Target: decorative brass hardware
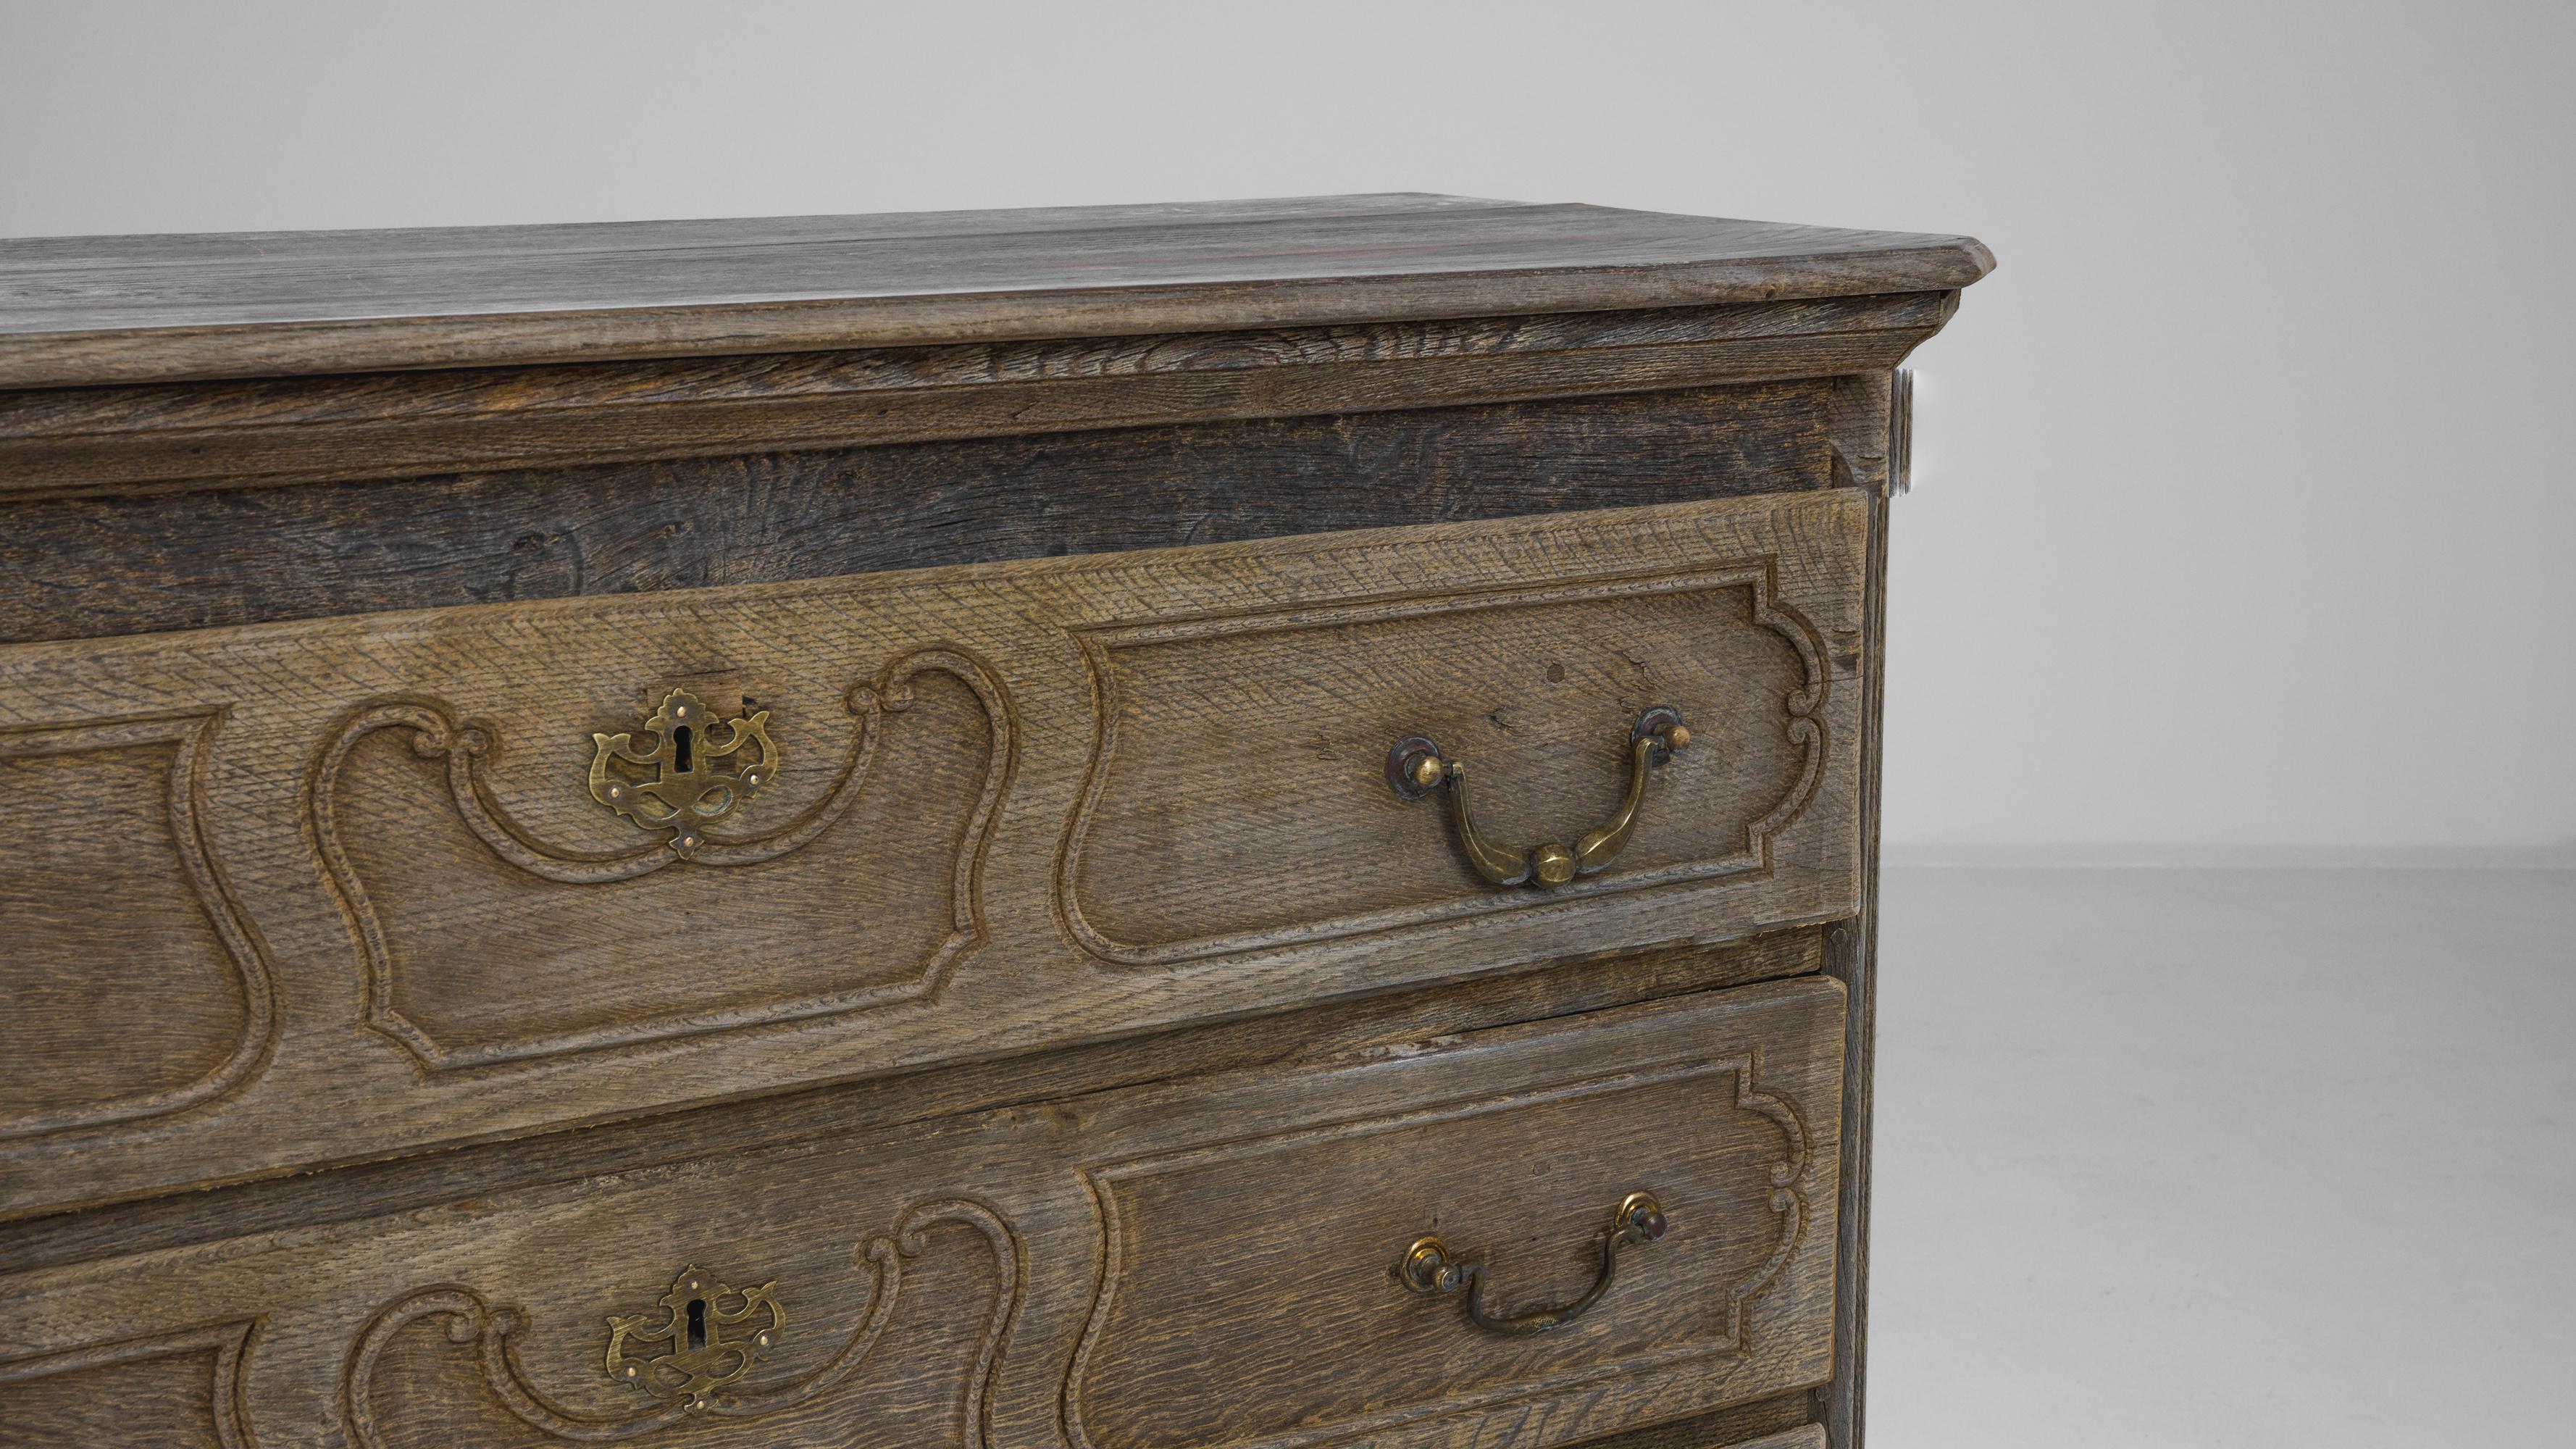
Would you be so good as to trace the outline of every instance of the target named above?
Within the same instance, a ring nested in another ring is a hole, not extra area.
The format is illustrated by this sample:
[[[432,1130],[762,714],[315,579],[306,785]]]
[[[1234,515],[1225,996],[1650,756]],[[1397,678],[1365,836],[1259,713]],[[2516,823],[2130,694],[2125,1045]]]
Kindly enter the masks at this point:
[[[685,1401],[692,1408],[705,1408],[712,1394],[744,1378],[760,1353],[775,1345],[784,1327],[784,1312],[772,1294],[776,1280],[737,1292],[691,1265],[683,1268],[661,1301],[661,1322],[655,1323],[655,1315],[607,1316],[611,1332],[604,1363],[612,1379],[640,1386],[660,1398]],[[765,1310],[769,1322],[746,1339],[727,1339],[722,1330],[748,1321]],[[672,1350],[649,1360],[627,1356],[628,1343],[668,1342]]]
[[[1552,887],[1606,868],[1622,852],[1634,831],[1649,772],[1690,743],[1690,734],[1676,710],[1659,704],[1642,711],[1629,732],[1631,776],[1625,799],[1610,823],[1580,838],[1574,845],[1544,844],[1529,852],[1496,844],[1481,834],[1474,825],[1467,790],[1467,768],[1463,761],[1446,758],[1437,743],[1417,734],[1398,740],[1388,753],[1387,778],[1399,797],[1417,800],[1446,785],[1460,846],[1479,873],[1495,884],[1508,886],[1531,882]]]
[[[1508,1317],[1490,1316],[1481,1303],[1485,1269],[1480,1261],[1455,1258],[1436,1236],[1421,1237],[1409,1247],[1398,1268],[1401,1279],[1413,1292],[1429,1295],[1463,1291],[1467,1316],[1476,1326],[1500,1334],[1527,1335],[1555,1329],[1578,1319],[1605,1295],[1614,1279],[1617,1254],[1623,1246],[1648,1244],[1665,1236],[1668,1224],[1654,1196],[1642,1191],[1629,1193],[1616,1208],[1611,1226],[1603,1235],[1600,1267],[1594,1284],[1572,1303]]]
[[[769,711],[754,711],[730,720],[716,721],[700,697],[685,689],[673,689],[643,725],[654,741],[648,749],[634,744],[635,734],[594,734],[595,753],[588,776],[592,798],[647,830],[671,829],[670,849],[683,855],[706,843],[701,826],[723,819],[776,777],[778,752],[766,732]],[[730,771],[717,770],[715,764],[756,744],[758,757]],[[649,778],[636,778],[613,763],[653,770]],[[711,732],[719,724],[727,731],[720,744]]]

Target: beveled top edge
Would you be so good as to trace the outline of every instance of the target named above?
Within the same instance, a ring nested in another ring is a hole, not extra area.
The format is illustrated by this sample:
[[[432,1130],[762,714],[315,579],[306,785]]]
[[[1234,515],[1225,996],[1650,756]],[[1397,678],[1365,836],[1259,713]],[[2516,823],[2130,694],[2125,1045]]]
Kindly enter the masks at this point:
[[[1982,277],[1993,259],[1973,238],[1823,228],[1614,209],[1402,193],[1264,201],[708,221],[0,241],[0,387],[47,387],[776,352],[1633,308],[1951,289]]]
[[[119,264],[184,266],[259,259],[471,255],[502,256],[573,252],[610,254],[712,245],[822,243],[997,235],[1025,232],[1071,232],[1158,225],[1206,225],[1338,215],[1378,215],[1426,210],[1507,209],[1522,205],[1513,201],[1422,193],[1375,193],[1337,196],[1077,206],[424,227],[185,233],[93,234],[0,238],[0,277],[21,269]]]

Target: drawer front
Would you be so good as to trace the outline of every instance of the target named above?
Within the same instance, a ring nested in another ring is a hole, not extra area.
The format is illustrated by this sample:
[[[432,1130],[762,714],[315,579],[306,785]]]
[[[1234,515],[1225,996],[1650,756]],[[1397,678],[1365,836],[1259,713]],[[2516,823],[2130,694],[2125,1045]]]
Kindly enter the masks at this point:
[[[1459,1446],[1490,1443],[1500,1415],[1529,1449],[1799,1390],[1830,1375],[1843,993],[1831,979],[1806,978],[1529,1027],[1481,1032],[1353,1062],[1239,1073],[652,1168],[375,1219],[23,1274],[0,1282],[0,1438],[14,1444],[544,1445],[579,1440],[736,1445],[869,1442],[967,1446]],[[1516,1334],[1476,1322],[1578,1304],[1597,1281],[1614,1206],[1632,1192],[1652,1195],[1665,1231],[1616,1248],[1612,1281],[1561,1328]],[[1478,1270],[1472,1289],[1408,1288],[1401,1265],[1431,1237]]]
[[[0,964],[0,1049],[43,1067],[0,1081],[0,1214],[266,1172],[1087,1038],[1457,975],[1459,929],[1476,929],[1475,971],[1835,918],[1853,909],[1864,499],[1834,492],[755,587],[471,608],[0,650],[0,767],[20,823],[0,884],[13,950]],[[1645,787],[1617,857],[1558,885],[1495,883],[1492,862],[1580,844],[1616,816],[1638,776]],[[1451,784],[1410,800],[1396,790],[1433,744],[1475,782],[1463,825]],[[1630,739],[1655,705],[1690,738]],[[1493,845],[1480,874],[1461,831]]]
[[[1091,1168],[1085,1175],[1102,1213],[1105,1265],[1065,1397],[1073,1443],[1105,1449],[1451,1442],[1483,1413],[1510,1412],[1532,1445],[1604,1426],[1590,1400],[1617,1401],[1611,1423],[1666,1417],[1819,1383],[1830,1377],[1835,1168],[1844,1003],[1834,982],[1813,979],[1781,988],[1752,988],[1718,1011],[1679,1009],[1644,1022],[1545,1037],[1549,1070],[1496,1075],[1478,1091],[1428,1087],[1394,1110],[1323,1109]],[[1210,1365],[1223,1365],[1226,1393],[1186,1392],[1210,1381]]]

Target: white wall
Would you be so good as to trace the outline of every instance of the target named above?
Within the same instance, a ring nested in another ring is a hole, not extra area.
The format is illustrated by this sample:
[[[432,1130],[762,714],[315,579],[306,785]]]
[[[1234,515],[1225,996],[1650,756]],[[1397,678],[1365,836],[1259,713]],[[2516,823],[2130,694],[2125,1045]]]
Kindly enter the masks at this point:
[[[1892,841],[2520,844],[2576,839],[2576,608],[2566,555],[2576,536],[2562,347],[2576,313],[2568,239],[2576,227],[2576,8],[2565,4],[1615,6],[1204,5],[1031,7],[463,4],[425,6],[26,5],[0,9],[0,235],[439,224],[880,210],[1417,189],[1981,235],[2004,264],[1922,354],[1921,485],[1897,516],[1887,829]]]

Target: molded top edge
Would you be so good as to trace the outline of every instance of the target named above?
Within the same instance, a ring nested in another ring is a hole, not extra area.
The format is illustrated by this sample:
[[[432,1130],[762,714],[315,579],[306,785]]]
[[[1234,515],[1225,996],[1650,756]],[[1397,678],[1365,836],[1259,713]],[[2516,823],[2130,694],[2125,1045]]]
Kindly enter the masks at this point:
[[[93,385],[1240,329],[1795,299],[1962,288],[1992,269],[1992,255],[1973,238],[1837,229],[1604,208],[1399,193],[1283,200],[731,220],[0,240],[0,388]]]

